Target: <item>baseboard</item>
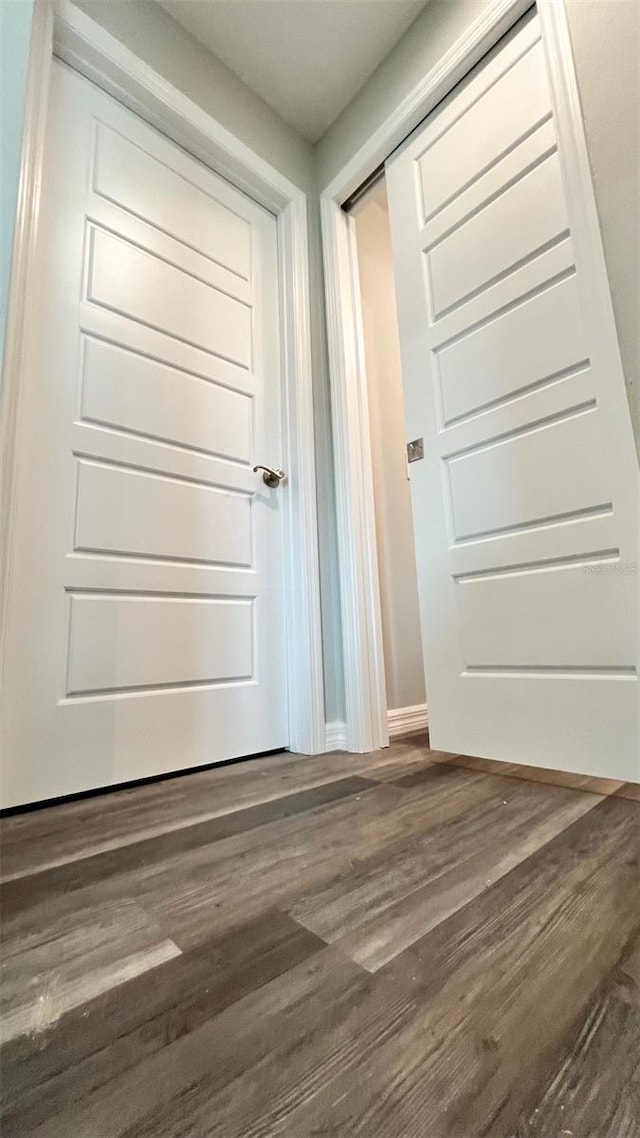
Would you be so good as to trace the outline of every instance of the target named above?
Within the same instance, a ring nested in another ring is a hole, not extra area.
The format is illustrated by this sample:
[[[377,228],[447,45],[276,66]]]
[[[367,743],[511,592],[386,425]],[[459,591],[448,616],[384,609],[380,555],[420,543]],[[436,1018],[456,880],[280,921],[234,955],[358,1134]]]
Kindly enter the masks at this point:
[[[388,710],[388,723],[389,737],[394,738],[402,735],[427,729],[428,725],[427,704],[418,705]],[[325,724],[325,751],[345,750],[347,745],[346,734],[346,723],[342,721],[333,721]]]
[[[346,723],[343,721],[333,721],[325,724],[325,749],[327,752],[346,749]]]
[[[388,710],[388,727],[390,739],[415,731],[426,730],[428,722],[427,704],[418,705]]]

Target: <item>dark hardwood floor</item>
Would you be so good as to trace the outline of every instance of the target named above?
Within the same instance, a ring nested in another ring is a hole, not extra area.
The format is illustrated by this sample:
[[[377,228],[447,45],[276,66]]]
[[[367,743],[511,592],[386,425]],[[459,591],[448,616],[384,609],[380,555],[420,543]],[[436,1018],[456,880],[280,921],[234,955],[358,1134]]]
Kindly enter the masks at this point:
[[[374,755],[273,756],[5,818],[2,823],[2,1064],[3,1138],[273,1138],[482,1138],[640,1138],[640,798],[638,788],[434,753],[415,737]]]

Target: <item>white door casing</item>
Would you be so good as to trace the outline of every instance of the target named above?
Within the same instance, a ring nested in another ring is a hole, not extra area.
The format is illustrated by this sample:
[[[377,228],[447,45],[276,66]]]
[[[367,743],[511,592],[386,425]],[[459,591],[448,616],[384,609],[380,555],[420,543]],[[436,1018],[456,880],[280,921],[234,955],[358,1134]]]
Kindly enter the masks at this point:
[[[525,20],[422,125],[386,164],[406,404],[407,438],[425,437],[425,459],[410,466],[432,746],[498,759],[630,779],[640,778],[638,715],[638,470],[611,308],[598,302],[603,282],[595,284],[557,130],[538,17]]]
[[[251,468],[255,462],[281,462],[280,364],[276,222],[272,215],[196,161],[79,75],[53,62],[38,241],[37,334],[31,338],[19,413],[15,495],[17,523],[12,554],[4,693],[3,806],[11,805],[288,745],[281,511],[286,488],[268,489]]]

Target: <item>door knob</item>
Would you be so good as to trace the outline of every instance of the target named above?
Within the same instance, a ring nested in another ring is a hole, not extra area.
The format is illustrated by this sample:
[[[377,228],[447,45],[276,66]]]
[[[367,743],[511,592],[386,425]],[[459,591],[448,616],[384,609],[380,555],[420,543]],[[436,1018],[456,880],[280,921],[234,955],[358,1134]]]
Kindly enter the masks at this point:
[[[266,485],[272,488],[276,488],[285,477],[285,472],[280,469],[273,469],[263,465],[259,464],[253,467],[254,473],[261,469],[263,472],[263,480]]]

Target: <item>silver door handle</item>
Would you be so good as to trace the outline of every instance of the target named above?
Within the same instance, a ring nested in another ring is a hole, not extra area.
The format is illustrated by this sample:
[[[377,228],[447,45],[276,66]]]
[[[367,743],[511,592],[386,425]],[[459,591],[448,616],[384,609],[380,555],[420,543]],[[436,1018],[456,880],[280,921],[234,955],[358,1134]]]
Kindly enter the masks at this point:
[[[263,480],[266,485],[272,488],[277,488],[285,477],[285,472],[280,469],[273,469],[263,465],[259,464],[253,467],[254,472],[261,470],[263,471]]]

